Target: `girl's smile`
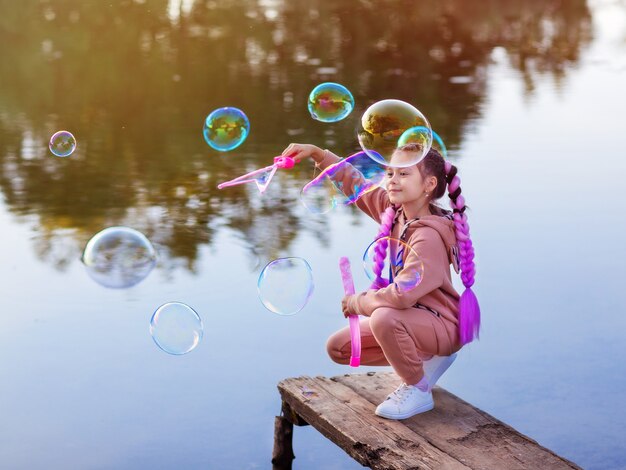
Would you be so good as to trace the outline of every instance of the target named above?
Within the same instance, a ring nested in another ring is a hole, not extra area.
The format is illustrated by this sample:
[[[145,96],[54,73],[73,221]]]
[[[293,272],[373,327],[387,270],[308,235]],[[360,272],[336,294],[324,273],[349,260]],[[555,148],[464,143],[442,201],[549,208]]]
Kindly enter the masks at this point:
[[[435,188],[437,181],[435,177],[424,178],[416,164],[411,166],[398,168],[390,167],[387,169],[386,180],[386,188],[390,202],[396,205],[402,205],[406,213],[410,213],[413,217],[425,215],[431,212],[428,209],[429,200],[428,196]],[[400,164],[405,161],[409,161],[414,157],[412,153],[400,150],[396,150],[390,162]]]

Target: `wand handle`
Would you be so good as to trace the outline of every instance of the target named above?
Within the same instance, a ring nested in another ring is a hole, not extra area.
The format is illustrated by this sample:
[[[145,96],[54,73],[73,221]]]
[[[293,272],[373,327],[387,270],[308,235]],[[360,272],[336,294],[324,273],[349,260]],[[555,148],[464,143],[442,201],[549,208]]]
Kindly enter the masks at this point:
[[[360,364],[361,348],[361,342],[360,327],[358,315],[349,315],[349,319],[351,338],[351,352],[350,365],[357,368]],[[341,257],[339,263],[344,290],[345,295],[353,295],[355,292],[354,284],[351,272],[350,262],[347,257]]]

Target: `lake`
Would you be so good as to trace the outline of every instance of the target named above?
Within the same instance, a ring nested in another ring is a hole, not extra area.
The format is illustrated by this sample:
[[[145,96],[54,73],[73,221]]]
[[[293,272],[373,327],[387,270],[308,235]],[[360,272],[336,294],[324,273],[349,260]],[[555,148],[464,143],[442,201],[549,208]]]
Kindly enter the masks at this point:
[[[0,316],[0,467],[15,469],[58,468],[270,468],[274,417],[281,412],[277,381],[299,375],[336,375],[356,371],[330,362],[324,349],[327,336],[347,323],[339,310],[342,288],[337,262],[342,255],[351,258],[358,290],[369,286],[358,260],[377,232],[376,224],[349,206],[314,216],[299,202],[299,191],[316,174],[309,161],[279,172],[263,196],[251,185],[218,190],[216,184],[268,164],[291,142],[312,143],[346,157],[359,149],[355,129],[368,105],[391,97],[419,107],[448,146],[450,160],[459,168],[476,254],[476,287],[484,320],[480,340],[464,348],[438,384],[586,469],[626,468],[626,370],[624,274],[626,218],[619,205],[626,168],[623,114],[626,107],[626,4],[623,0],[517,1],[442,0],[306,0],[118,0],[103,2],[25,0],[0,2],[0,267],[4,308]],[[96,232],[120,224],[144,232],[158,251],[158,264],[145,280],[128,289],[108,289],[90,279],[80,259],[84,246]],[[278,316],[265,309],[257,296],[258,274],[271,259],[298,256],[310,262],[316,287],[310,301],[296,316]],[[147,328],[155,309],[172,300],[193,306],[203,320],[204,336],[195,351],[176,357],[157,348]],[[214,152],[204,141],[201,128],[208,113],[222,105],[244,109],[252,125],[246,143],[229,153]],[[309,426],[293,432],[296,469],[355,469],[363,468]],[[326,80],[341,83],[353,92],[356,109],[345,119],[334,124],[312,120],[305,104],[311,89]],[[50,135],[63,128],[72,131],[79,145],[69,158],[54,158],[47,148]]]

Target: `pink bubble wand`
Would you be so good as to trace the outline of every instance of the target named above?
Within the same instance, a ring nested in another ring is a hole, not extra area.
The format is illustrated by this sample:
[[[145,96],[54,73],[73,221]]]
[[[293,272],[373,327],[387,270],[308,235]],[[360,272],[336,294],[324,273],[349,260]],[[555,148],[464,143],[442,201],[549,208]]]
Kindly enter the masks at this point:
[[[295,164],[295,160],[287,156],[278,156],[274,158],[274,164],[248,173],[226,182],[220,183],[217,187],[220,189],[247,183],[254,182],[262,195],[267,188],[278,168],[279,169],[291,169]]]
[[[360,365],[361,348],[361,342],[360,327],[358,315],[349,315],[349,319],[351,338],[351,351],[350,366],[357,367]],[[351,272],[350,263],[347,257],[341,257],[339,263],[344,290],[345,295],[353,295],[355,292],[354,284]]]

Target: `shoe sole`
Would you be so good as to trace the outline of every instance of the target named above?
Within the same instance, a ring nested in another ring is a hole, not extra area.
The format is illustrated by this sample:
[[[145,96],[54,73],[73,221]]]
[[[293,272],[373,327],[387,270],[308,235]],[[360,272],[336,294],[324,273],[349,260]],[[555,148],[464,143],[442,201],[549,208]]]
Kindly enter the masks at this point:
[[[428,392],[431,392],[435,385],[438,380],[443,374],[452,364],[455,361],[457,353],[452,354],[454,355],[448,356],[448,361],[442,361],[437,368],[433,372],[430,377],[427,378],[429,385]]]
[[[429,403],[408,412],[401,414],[379,413],[376,409],[375,414],[378,416],[388,419],[398,420],[405,419],[409,418],[418,414],[426,412],[432,410],[434,407],[434,401]]]

